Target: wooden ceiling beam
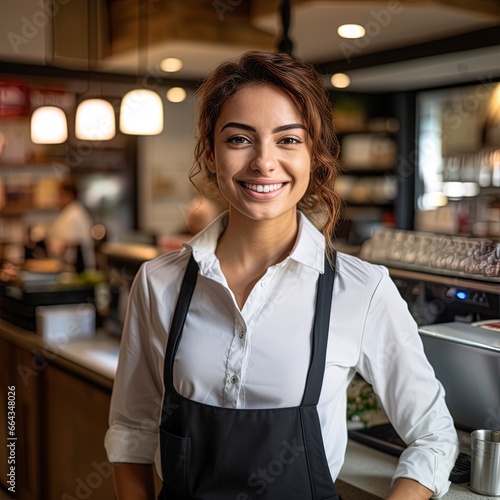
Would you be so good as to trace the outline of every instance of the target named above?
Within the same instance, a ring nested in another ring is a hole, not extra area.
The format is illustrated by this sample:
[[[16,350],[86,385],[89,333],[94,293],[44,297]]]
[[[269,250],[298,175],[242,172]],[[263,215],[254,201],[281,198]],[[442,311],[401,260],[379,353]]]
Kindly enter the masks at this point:
[[[420,4],[428,4],[441,5],[454,8],[491,16],[500,20],[500,2],[497,0],[409,0],[400,0],[401,4],[415,5]],[[267,15],[278,12],[280,0],[268,1],[270,0],[251,0],[251,16],[256,17]],[[292,5],[292,9],[300,5],[317,3],[317,0],[293,0]],[[350,0],[350,4],[373,2],[373,3],[384,4],[384,0]],[[328,0],[330,4],[334,4],[339,0]]]
[[[479,14],[485,14],[500,20],[500,2],[497,0],[476,0],[472,1],[468,0],[433,0],[433,3],[439,4]]]
[[[257,49],[272,50],[275,43],[273,36],[257,29],[250,24],[250,4],[244,0],[238,4],[224,0],[219,1],[192,0],[188,2],[180,0],[143,0],[148,2],[147,9],[148,15],[146,20],[148,45],[160,44],[170,41],[186,41],[240,45],[253,47]],[[137,49],[139,36],[139,0],[110,0],[111,37],[113,54],[121,53]]]

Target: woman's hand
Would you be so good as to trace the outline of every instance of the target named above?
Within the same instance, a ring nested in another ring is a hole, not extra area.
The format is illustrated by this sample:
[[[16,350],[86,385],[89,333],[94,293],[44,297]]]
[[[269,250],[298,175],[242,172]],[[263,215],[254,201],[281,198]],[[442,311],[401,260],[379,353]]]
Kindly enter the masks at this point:
[[[396,482],[391,492],[387,498],[387,500],[429,500],[433,494],[433,492],[416,481],[405,478],[399,478]]]
[[[153,470],[153,466],[150,464],[114,463],[113,468],[114,483],[117,500],[156,500]]]

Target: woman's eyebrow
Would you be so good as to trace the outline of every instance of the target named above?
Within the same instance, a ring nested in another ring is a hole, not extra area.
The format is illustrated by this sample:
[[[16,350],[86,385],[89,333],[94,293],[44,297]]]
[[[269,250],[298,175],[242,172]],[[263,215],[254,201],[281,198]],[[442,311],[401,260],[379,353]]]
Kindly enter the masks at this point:
[[[297,123],[292,123],[294,124],[289,124],[276,127],[272,130],[272,134],[285,131],[293,129],[301,129],[306,130],[306,127],[304,125]],[[233,128],[238,128],[247,131],[252,132],[256,132],[256,129],[254,127],[244,124],[236,122],[229,122],[222,127],[221,132],[225,129],[230,127]]]
[[[246,131],[252,132],[256,132],[255,128],[248,125],[236,122],[229,122],[223,126],[221,130],[221,132],[227,128],[231,127],[232,128],[237,128],[242,129]]]
[[[276,133],[285,131],[293,129],[301,129],[306,130],[306,128],[304,125],[297,123],[293,124],[292,124],[280,126],[272,130],[272,133]]]

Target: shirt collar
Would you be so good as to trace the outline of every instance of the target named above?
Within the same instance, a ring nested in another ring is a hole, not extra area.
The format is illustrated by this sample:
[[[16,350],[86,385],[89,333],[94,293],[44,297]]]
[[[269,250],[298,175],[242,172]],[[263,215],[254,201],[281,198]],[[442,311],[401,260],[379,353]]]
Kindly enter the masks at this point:
[[[296,242],[289,256],[289,258],[301,264],[311,268],[321,273],[324,271],[324,257],[325,247],[324,238],[322,234],[303,213],[298,212],[298,234]],[[228,219],[228,212],[224,212],[208,226],[189,241],[183,244],[183,247],[193,252],[193,256],[200,266],[204,268],[212,265],[216,259],[215,254],[218,239],[227,225]]]
[[[215,264],[216,260],[215,252],[218,240],[227,225],[228,219],[228,212],[224,212],[209,225],[190,240],[182,244],[185,249],[193,251],[193,256],[200,268],[201,273],[204,274]]]
[[[302,212],[298,212],[298,235],[295,245],[290,254],[290,258],[321,273],[324,273],[324,262],[325,244],[323,235]]]

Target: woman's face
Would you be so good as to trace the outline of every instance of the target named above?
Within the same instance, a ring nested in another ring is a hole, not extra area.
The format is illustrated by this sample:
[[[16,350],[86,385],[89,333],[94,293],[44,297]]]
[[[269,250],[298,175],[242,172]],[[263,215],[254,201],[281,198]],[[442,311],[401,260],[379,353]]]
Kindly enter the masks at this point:
[[[235,210],[245,217],[255,220],[270,220],[295,213],[296,207],[308,187],[311,167],[311,157],[308,144],[308,136],[303,119],[292,101],[286,94],[271,86],[250,84],[243,87],[222,106],[214,131],[214,150],[209,154],[208,163],[217,175],[217,180],[220,191],[229,204],[231,213]]]

